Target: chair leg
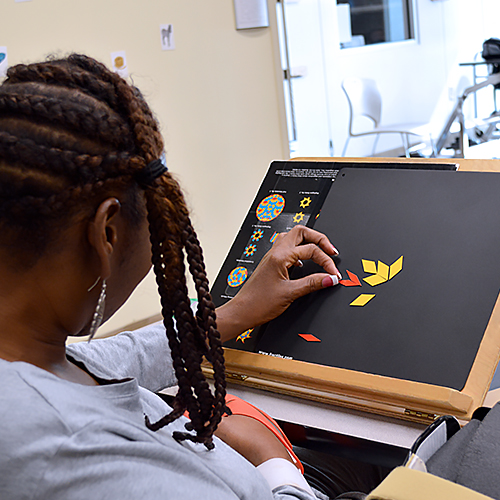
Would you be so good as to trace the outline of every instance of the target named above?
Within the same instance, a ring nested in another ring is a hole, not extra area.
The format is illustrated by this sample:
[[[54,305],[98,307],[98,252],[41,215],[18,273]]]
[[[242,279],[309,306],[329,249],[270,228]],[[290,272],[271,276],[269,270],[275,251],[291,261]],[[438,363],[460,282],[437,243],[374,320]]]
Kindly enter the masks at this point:
[[[409,145],[409,141],[408,134],[406,134],[402,133],[401,136],[405,153],[405,157],[410,158]]]
[[[437,155],[437,150],[435,142],[432,137],[433,136],[429,136],[429,138],[431,149],[431,158],[435,158],[439,155]]]
[[[372,152],[372,156],[376,155],[375,154],[376,148],[378,142],[379,136],[381,134],[376,134],[373,146]]]
[[[350,135],[348,135],[343,149],[342,154],[342,155],[340,156],[345,157],[345,155],[349,141],[350,141]]]

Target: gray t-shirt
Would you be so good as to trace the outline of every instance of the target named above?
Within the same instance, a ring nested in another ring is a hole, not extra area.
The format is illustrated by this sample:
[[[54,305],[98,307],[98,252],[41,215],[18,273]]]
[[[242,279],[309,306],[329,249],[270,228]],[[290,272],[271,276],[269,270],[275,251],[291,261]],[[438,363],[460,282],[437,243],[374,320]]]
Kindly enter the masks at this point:
[[[24,362],[10,362],[0,359],[0,379],[2,383],[0,398],[0,499],[5,500],[55,500],[218,499],[291,499],[312,500],[312,496],[301,489],[286,485],[271,491],[266,481],[255,467],[224,443],[215,438],[215,449],[208,452],[204,446],[187,441],[179,443],[171,437],[174,430],[184,431],[184,416],[156,433],[148,430],[143,419],[146,414],[154,422],[171,410],[154,392],[175,384],[170,354],[163,327],[157,324],[132,333],[124,333],[112,338],[67,346],[69,358],[85,365],[89,372],[100,378],[114,381],[106,385],[88,386],[68,382],[46,371]]]

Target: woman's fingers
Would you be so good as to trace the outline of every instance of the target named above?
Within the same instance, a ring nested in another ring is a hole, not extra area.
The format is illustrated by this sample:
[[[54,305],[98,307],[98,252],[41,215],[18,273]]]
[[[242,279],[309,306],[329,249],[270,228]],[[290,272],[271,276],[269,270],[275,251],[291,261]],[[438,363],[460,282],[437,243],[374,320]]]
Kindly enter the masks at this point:
[[[331,275],[320,273],[309,275],[299,279],[290,280],[289,284],[290,290],[290,296],[293,301],[307,294],[326,288],[334,286],[339,284],[339,277],[336,275]]]
[[[323,267],[328,274],[337,275],[341,280],[342,278],[331,257],[338,254],[337,250],[325,235],[304,226],[295,226],[290,232],[281,234],[279,240],[276,241],[272,252],[277,260],[281,260],[286,267],[297,266],[302,267],[304,260],[312,260],[319,265]]]
[[[288,232],[289,233],[284,234],[284,238],[288,239],[290,243],[296,246],[300,246],[304,243],[312,243],[316,245],[329,255],[338,255],[339,252],[324,234],[307,227],[298,225]]]
[[[317,264],[321,266],[328,274],[335,275],[342,279],[342,277],[335,264],[331,257],[323,251],[315,244],[310,243],[310,244],[303,245],[296,247],[295,252],[297,259],[301,261],[309,260],[313,260]]]

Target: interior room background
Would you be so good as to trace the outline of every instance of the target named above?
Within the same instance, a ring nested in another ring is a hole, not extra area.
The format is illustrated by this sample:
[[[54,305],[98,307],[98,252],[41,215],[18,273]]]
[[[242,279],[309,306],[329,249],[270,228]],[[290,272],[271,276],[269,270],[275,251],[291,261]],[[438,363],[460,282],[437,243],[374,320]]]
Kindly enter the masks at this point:
[[[142,90],[158,116],[165,139],[169,169],[176,174],[186,193],[196,227],[205,252],[209,278],[214,279],[250,205],[270,162],[292,156],[321,156],[340,155],[347,133],[348,105],[340,84],[346,76],[369,77],[376,81],[384,100],[383,119],[389,122],[430,121],[438,131],[456,101],[457,93],[472,76],[470,68],[459,67],[459,63],[472,60],[486,38],[499,35],[500,3],[496,0],[409,0],[412,19],[412,38],[385,43],[370,43],[367,36],[360,47],[345,41],[345,25],[340,18],[345,10],[334,0],[285,0],[277,5],[276,0],[268,0],[269,27],[236,31],[233,0],[120,0],[87,0],[83,3],[72,0],[3,0],[0,21],[0,47],[5,47],[9,65],[36,60],[51,54],[63,55],[73,51],[84,52],[112,66],[112,53],[124,51],[128,76]],[[158,313],[159,307],[153,276],[149,275],[124,307],[102,330],[107,332]],[[291,143],[287,90],[283,80],[282,8],[287,19],[290,66],[297,78],[293,78],[297,136]],[[372,139],[355,139],[347,152],[352,156],[370,155]],[[162,50],[161,25],[172,25],[173,50]],[[380,140],[379,150],[391,152],[399,146],[399,137]]]

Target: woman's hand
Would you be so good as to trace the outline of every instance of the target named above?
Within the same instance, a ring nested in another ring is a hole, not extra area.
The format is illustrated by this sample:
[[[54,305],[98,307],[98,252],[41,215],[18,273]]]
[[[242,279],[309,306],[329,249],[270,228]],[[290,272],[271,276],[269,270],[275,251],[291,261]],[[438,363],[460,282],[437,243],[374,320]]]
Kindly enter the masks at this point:
[[[338,252],[325,235],[306,227],[297,225],[290,232],[279,234],[272,248],[263,258],[251,276],[233,299],[217,309],[217,325],[223,341],[231,339],[245,331],[275,318],[287,309],[294,300],[311,292],[335,285],[342,278],[332,259]],[[301,265],[301,262],[310,259],[322,266],[326,273],[317,273],[295,280],[289,280],[289,269],[294,266]]]
[[[285,447],[270,430],[261,423],[253,418],[241,415],[232,415],[223,417],[215,433],[215,435],[244,457],[255,466],[257,466],[266,461],[272,458],[283,458],[293,463]]]

